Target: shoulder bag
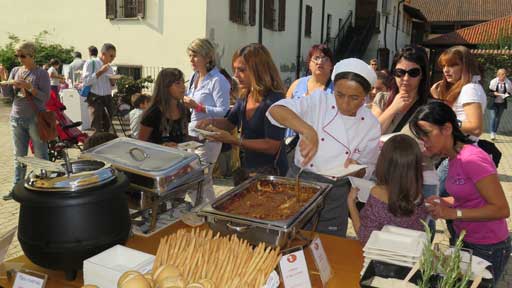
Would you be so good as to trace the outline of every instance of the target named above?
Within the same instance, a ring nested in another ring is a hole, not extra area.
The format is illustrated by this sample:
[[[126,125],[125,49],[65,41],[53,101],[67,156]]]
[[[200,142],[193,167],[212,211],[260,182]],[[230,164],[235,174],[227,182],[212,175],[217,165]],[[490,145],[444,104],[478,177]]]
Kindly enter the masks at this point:
[[[88,86],[83,86],[79,93],[81,97],[88,97],[91,90],[92,85],[86,85]],[[96,60],[92,59],[92,73],[95,73],[95,61]]]

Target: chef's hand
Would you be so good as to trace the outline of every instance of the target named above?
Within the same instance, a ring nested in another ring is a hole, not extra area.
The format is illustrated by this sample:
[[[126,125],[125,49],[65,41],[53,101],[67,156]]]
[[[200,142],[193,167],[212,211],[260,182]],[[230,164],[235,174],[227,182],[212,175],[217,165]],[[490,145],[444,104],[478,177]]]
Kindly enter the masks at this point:
[[[359,190],[360,192],[359,188],[353,186],[349,192],[348,197],[348,205],[355,205],[355,204],[357,201],[357,197]]]
[[[198,106],[197,102],[192,99],[191,97],[185,96],[184,95],[184,100],[183,98],[184,104],[185,106],[190,109],[194,109]]]
[[[313,127],[309,126],[305,131],[305,132],[300,135],[299,147],[301,155],[303,158],[302,166],[305,166],[310,163],[317,152],[319,143],[318,140],[318,135]]]
[[[351,176],[359,178],[362,178],[365,174],[367,169],[363,168],[359,170],[352,173],[346,176]],[[349,158],[347,158],[344,164],[344,168],[348,168],[349,166],[353,164],[357,165],[361,164],[356,161],[356,160]]]
[[[428,197],[425,201],[425,205],[427,209],[431,216],[435,219],[456,219],[456,210],[450,207],[450,203],[444,200],[440,197],[435,195]]]

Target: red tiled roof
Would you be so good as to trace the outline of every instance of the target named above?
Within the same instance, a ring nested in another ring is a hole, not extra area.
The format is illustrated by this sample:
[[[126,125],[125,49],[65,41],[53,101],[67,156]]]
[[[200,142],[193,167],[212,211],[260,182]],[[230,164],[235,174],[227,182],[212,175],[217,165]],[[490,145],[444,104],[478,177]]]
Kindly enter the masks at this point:
[[[430,23],[441,22],[484,22],[493,19],[510,15],[512,15],[512,5],[511,0],[411,0],[410,5],[422,11]]]
[[[508,37],[512,36],[512,15],[508,16],[461,29],[429,39],[422,43],[427,46],[438,45],[467,45],[488,44],[497,43],[500,36]]]
[[[474,54],[483,54],[502,55],[512,55],[512,50],[505,49],[503,50],[484,49],[473,49],[470,51]]]

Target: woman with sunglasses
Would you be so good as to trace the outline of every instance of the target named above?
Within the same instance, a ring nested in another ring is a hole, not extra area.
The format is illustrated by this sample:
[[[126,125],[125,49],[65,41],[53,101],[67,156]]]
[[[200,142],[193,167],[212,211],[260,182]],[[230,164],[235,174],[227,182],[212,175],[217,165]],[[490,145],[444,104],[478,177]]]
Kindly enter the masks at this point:
[[[35,60],[36,47],[34,43],[30,42],[24,42],[17,45],[15,49],[17,58],[21,65],[12,69],[7,82],[0,83],[0,85],[3,95],[10,97],[14,99],[10,116],[10,120],[15,156],[27,156],[29,141],[31,140],[33,144],[34,152],[35,157],[48,160],[48,153],[47,142],[40,140],[38,132],[36,115],[38,111],[45,110],[45,105],[50,97],[50,82],[49,73],[36,65]],[[13,185],[24,179],[26,170],[24,165],[15,160],[15,172]],[[4,201],[12,199],[12,188],[8,195],[3,196]],[[1,81],[7,80],[0,73]]]
[[[505,267],[511,252],[511,247],[508,229],[506,220],[510,214],[509,206],[502,187],[500,183],[495,165],[487,153],[475,145],[465,132],[460,129],[456,115],[451,107],[439,101],[434,101],[418,109],[409,123],[411,129],[416,137],[424,142],[426,155],[435,155],[448,158],[448,171],[446,181],[447,197],[431,196],[425,200],[430,205],[427,209],[435,219],[451,219],[457,235],[463,231],[467,231],[463,240],[463,247],[472,249],[473,254],[486,260],[492,264],[492,270],[494,281],[498,281]]]
[[[396,133],[400,132],[413,136],[407,124],[413,115],[419,107],[427,103],[431,98],[429,90],[430,88],[430,74],[427,54],[424,48],[417,46],[406,46],[395,57],[391,69],[391,73],[394,78],[390,84],[390,92],[382,92],[377,94],[372,105],[372,111],[378,118],[381,125],[382,134]],[[428,197],[433,195],[437,195],[439,180],[434,165],[434,159],[425,155],[423,166],[423,196]],[[431,229],[435,229],[435,222],[430,220],[429,224]]]

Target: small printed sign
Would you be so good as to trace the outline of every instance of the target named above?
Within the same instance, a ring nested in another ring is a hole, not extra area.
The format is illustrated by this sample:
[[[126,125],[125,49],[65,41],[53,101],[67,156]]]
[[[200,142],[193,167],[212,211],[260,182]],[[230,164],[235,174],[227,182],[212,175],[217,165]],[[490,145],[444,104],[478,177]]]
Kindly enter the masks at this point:
[[[281,269],[283,279],[284,287],[289,288],[311,288],[311,282],[309,276],[308,269],[303,249],[299,250],[285,255],[281,259],[279,264]]]
[[[44,288],[46,284],[47,275],[40,273],[38,273],[34,271],[23,270],[21,271],[16,273],[16,277],[13,286],[13,288]]]
[[[326,286],[328,282],[332,275],[331,272],[331,268],[327,257],[320,238],[319,238],[317,234],[311,243],[310,247],[316,266],[319,271],[322,282],[324,287]]]

